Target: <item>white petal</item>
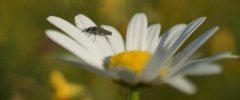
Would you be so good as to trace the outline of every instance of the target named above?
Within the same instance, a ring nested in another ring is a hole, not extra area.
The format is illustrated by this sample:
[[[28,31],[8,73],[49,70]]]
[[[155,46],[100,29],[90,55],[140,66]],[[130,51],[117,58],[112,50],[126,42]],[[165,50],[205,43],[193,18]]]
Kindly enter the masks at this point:
[[[192,32],[200,26],[205,19],[205,17],[202,17],[192,22],[186,27],[184,31],[179,37],[173,45],[169,50],[165,50],[167,49],[161,47],[162,44],[160,43],[156,51],[150,59],[141,76],[141,77],[145,82],[149,82],[155,79],[156,79],[159,74],[159,72],[160,68],[164,66],[164,64],[170,60],[170,59],[180,47],[186,39],[190,36]],[[160,40],[162,41],[162,40],[164,37]]]
[[[47,36],[55,42],[62,46],[66,49],[68,50],[77,56],[93,66],[98,66],[98,69],[103,69],[102,64],[103,66],[103,62],[102,59],[99,58],[89,52],[84,48],[76,42],[67,36],[60,32],[59,32],[52,30],[47,30],[46,33]]]
[[[98,35],[94,36],[93,34],[93,38],[91,38],[95,45],[99,48],[99,52],[101,52],[103,56],[104,55],[106,57],[107,57],[114,54],[114,52],[110,44],[107,35],[106,37],[104,36],[100,36]]]
[[[233,55],[233,54],[229,52],[225,52],[223,53],[217,54],[213,56],[205,58],[203,58],[195,60],[189,61],[190,60],[183,62],[185,63],[180,64],[175,67],[171,68],[171,74],[170,72],[169,76],[173,76],[177,74],[181,73],[186,69],[193,67],[195,67],[197,65],[205,64],[209,64],[213,62],[221,59],[232,58],[238,58],[238,56],[237,55]]]
[[[118,67],[110,69],[110,71],[117,75],[119,80],[121,80],[127,83],[128,84],[133,85],[137,85],[135,84],[139,83],[139,80],[138,80],[136,75],[133,73],[127,70],[120,67]]]
[[[81,67],[87,70],[98,74],[101,75],[112,78],[114,77],[111,73],[104,69],[99,69],[97,66],[93,66],[84,61],[83,60],[73,56],[68,56],[70,55],[66,56],[66,55],[62,57],[63,60],[69,62],[73,63],[79,66],[80,67]]]
[[[175,42],[181,34],[185,28],[186,26],[186,24],[178,24],[174,26],[166,32],[164,32],[161,40],[159,45],[161,48],[165,48],[170,47],[170,44],[171,46],[174,42],[175,44]]]
[[[140,35],[139,46],[140,44],[140,50],[147,50],[146,44],[147,40],[147,32],[148,22],[147,18],[145,14],[140,14],[142,15],[141,18],[141,26],[139,30],[140,30],[140,34],[135,33],[138,35]]]
[[[155,42],[155,43],[152,47],[151,49],[152,53],[155,53],[161,40],[162,40],[162,36],[158,37],[157,42]]]
[[[182,33],[186,27],[188,25],[184,24],[179,24],[170,29],[168,38],[166,40],[166,47],[168,50],[171,46],[172,48],[172,46],[176,41]]]
[[[147,34],[148,32],[147,36],[148,34],[147,38],[147,42],[146,47],[147,47],[149,51],[154,52],[155,48],[156,48],[156,44],[158,44],[158,40],[160,32],[161,27],[160,24],[155,24],[150,26],[149,26],[148,30]]]
[[[80,15],[75,16],[75,22],[76,26],[82,30],[89,27],[96,26],[96,24],[90,19],[86,16],[82,14],[78,14]]]
[[[162,48],[157,48],[156,52],[153,54],[149,61],[146,65],[146,66],[143,71],[141,75],[140,76],[143,81],[147,83],[151,82],[156,79],[159,74],[159,71],[161,67],[163,67],[164,62],[166,58],[167,51]]]
[[[139,50],[139,49],[143,50],[145,46],[146,39],[147,25],[147,18],[145,14],[141,13],[139,14],[135,14],[133,18],[131,20],[128,26],[127,32],[126,43],[126,49],[129,50]]]
[[[170,57],[176,53],[177,51],[186,40],[199,26],[203,23],[206,18],[205,17],[201,17],[195,20],[189,24],[187,26],[184,30],[183,32],[172,46],[168,51],[169,51],[169,57]]]
[[[173,66],[177,66],[182,63],[187,62],[185,61],[189,59],[188,58],[192,56],[192,54],[196,52],[211,36],[220,28],[218,27],[214,27],[216,28],[213,28],[209,30],[200,36],[191,43],[189,45],[176,55],[175,60],[173,62]]]
[[[191,66],[190,66],[183,69],[181,73],[183,74],[194,75],[207,75],[218,74],[222,72],[222,68],[218,65],[214,64],[199,64]]]
[[[107,38],[109,38],[109,42],[111,46],[114,51],[115,54],[119,53],[125,50],[124,48],[124,44],[121,34],[114,28],[110,26],[104,25],[100,26],[107,30],[113,33],[112,34],[112,35]]]
[[[93,53],[98,57],[101,57],[103,60],[104,58],[103,54],[102,56],[98,49],[93,43],[93,42],[89,40],[87,36],[79,29],[68,22],[58,17],[53,16],[49,16],[47,19],[48,21],[54,25],[59,28],[63,31],[65,32],[72,38],[80,44],[85,48],[92,52]]]
[[[219,60],[224,59],[231,58],[235,59],[240,57],[238,55],[234,55],[230,52],[224,52],[222,53],[221,53],[214,55],[210,57],[199,59],[191,61],[190,63],[209,63]]]
[[[175,77],[170,78],[166,80],[165,79],[165,83],[166,83],[171,86],[187,94],[191,95],[195,93],[197,89],[196,88],[193,84],[183,77],[181,76],[177,76]]]

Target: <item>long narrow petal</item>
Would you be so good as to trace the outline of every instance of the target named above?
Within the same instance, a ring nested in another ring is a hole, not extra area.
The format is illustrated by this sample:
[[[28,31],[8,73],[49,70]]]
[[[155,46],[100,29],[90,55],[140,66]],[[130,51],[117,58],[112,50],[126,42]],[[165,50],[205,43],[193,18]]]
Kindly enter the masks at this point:
[[[83,33],[82,34],[81,30],[74,26],[70,23],[58,17],[53,16],[49,16],[47,19],[48,21],[66,33],[72,38],[80,44],[85,48],[87,49],[96,55],[97,57],[101,57],[103,60],[104,58],[103,54],[102,56],[98,49],[93,43],[93,42],[89,40],[87,36]]]
[[[191,66],[190,66],[183,69],[181,73],[183,74],[192,75],[207,75],[218,74],[222,72],[222,68],[218,65],[214,64],[199,64]]]
[[[78,65],[76,66],[78,66],[83,68],[87,70],[98,74],[101,75],[112,78],[114,78],[114,75],[113,75],[106,70],[104,69],[99,69],[95,66],[93,66],[89,64],[84,61],[83,60],[71,55],[72,56],[68,55],[66,55],[62,57],[61,56],[62,60]]]
[[[195,20],[189,24],[187,26],[184,31],[179,37],[169,50],[169,57],[170,57],[176,53],[177,51],[187,39],[199,26],[203,23],[206,18],[207,17],[201,17]]]
[[[147,19],[145,14],[139,13],[141,14],[135,14],[133,18],[131,20],[128,26],[127,32],[126,43],[126,49],[129,50],[138,50],[143,48],[141,47],[145,47],[146,38],[147,26]]]
[[[166,80],[164,82],[173,87],[187,94],[191,95],[195,93],[197,89],[196,88],[193,84],[183,77],[181,76],[175,76],[177,77],[173,77]]]
[[[155,47],[156,49],[156,45],[158,42],[158,40],[160,32],[161,27],[160,24],[155,24],[150,26],[149,26],[148,30],[147,34],[148,32],[147,37],[147,42],[146,47],[147,47],[149,51],[154,52]]]
[[[159,43],[158,46],[157,50],[156,51],[151,58],[144,71],[142,75],[143,80],[145,80],[147,82],[152,80],[156,77],[158,76],[159,72],[160,69],[166,59],[167,52],[168,52],[166,48],[164,48],[164,44],[170,44],[168,43],[176,41],[176,39],[172,39],[172,41],[170,41],[171,39],[173,36],[177,36],[174,38],[180,37],[178,36],[182,33],[183,29],[187,26],[184,24],[178,24],[173,27],[167,32],[162,35],[164,36],[159,37],[157,42]],[[156,44],[154,49],[153,47],[153,50],[156,49]],[[169,41],[165,41],[168,40],[169,40]]]
[[[213,28],[209,30],[196,39],[192,42],[185,48],[180,52],[176,55],[175,60],[174,62],[173,60],[173,64],[175,64],[172,66],[176,66],[180,64],[185,62],[191,55],[192,57],[192,54],[196,52],[209,38],[220,28],[218,27],[214,27],[216,28]]]
[[[135,34],[137,35],[135,36],[140,35],[140,38],[138,42],[139,44],[138,43],[140,50],[147,50],[146,44],[147,40],[147,33],[148,21],[146,16],[143,12],[141,15],[141,25],[140,23],[141,27],[137,30],[140,30],[140,34],[136,32]]]
[[[89,27],[94,26],[96,26],[96,24],[90,19],[84,15],[82,14],[78,14],[80,15],[75,16],[75,22],[76,26],[82,30]]]
[[[141,75],[140,76],[143,81],[147,83],[151,82],[156,79],[156,78],[159,74],[160,68],[163,67],[164,62],[166,58],[167,52],[169,52],[162,48],[157,48],[156,52],[153,55],[150,59],[143,71]]]
[[[133,32],[132,32],[132,27],[133,25],[132,25],[133,24],[133,19],[129,22],[129,24],[128,24],[127,32],[126,32],[126,50],[128,50],[129,51],[133,49]],[[135,16],[134,16],[135,17]],[[136,18],[135,19],[136,19]]]
[[[159,74],[160,68],[164,66],[164,64],[170,60],[170,59],[180,47],[183,43],[193,32],[195,30],[202,24],[205,19],[205,17],[202,17],[195,20],[188,25],[185,29],[184,31],[179,37],[173,45],[169,50],[165,50],[167,49],[161,47],[161,41],[156,51],[150,59],[143,72],[141,76],[141,77],[145,82],[149,82],[155,79],[156,79]],[[160,40],[162,41],[162,40],[164,37]]]
[[[139,20],[139,15],[137,14],[136,13],[130,21],[127,28],[126,39],[126,50],[128,50],[128,51],[133,49],[134,47],[133,48],[134,43],[135,39],[134,41],[134,32],[133,31],[134,25],[136,22],[138,18]]]
[[[215,55],[205,58],[197,59],[198,60],[193,60],[190,62],[188,63],[211,63],[218,60],[231,58],[235,59],[240,57],[237,55],[235,55],[230,52],[222,52],[224,53],[219,53]]]
[[[184,24],[179,24],[175,26],[171,29],[170,29],[169,33],[170,33],[167,39],[166,40],[166,44],[165,42],[166,46],[165,48],[169,49],[170,48],[172,47],[172,46],[176,41],[182,33],[186,27],[188,25]]]
[[[192,69],[197,66],[203,64],[210,64],[214,62],[215,61],[228,58],[239,58],[239,56],[235,55],[231,54],[233,53],[228,52],[225,52],[221,53],[214,55],[210,57],[204,58],[199,59],[186,62],[175,67],[171,68],[171,73],[169,75],[170,77],[178,74],[183,72],[185,70],[189,68],[190,69]]]
[[[125,50],[124,47],[124,42],[120,33],[114,28],[110,26],[106,25],[104,25],[100,26],[107,30],[112,32],[112,35],[107,38],[109,38],[109,42],[111,46],[114,51],[115,54],[119,53]]]
[[[174,42],[175,44],[175,42],[182,33],[186,26],[186,24],[178,24],[174,26],[166,32],[164,32],[162,38],[160,42],[159,47],[164,48],[170,47],[170,44],[171,46]]]
[[[72,39],[60,32],[59,32],[52,30],[47,30],[46,33],[47,36],[55,42],[62,46],[66,49],[68,50],[77,56],[81,59],[82,59],[86,62],[92,65],[93,66],[97,66],[98,69],[103,69],[102,64],[103,66],[103,62],[102,59],[101,59],[90,53],[84,48]]]
[[[159,38],[158,36],[157,42],[156,40],[155,45],[154,43],[151,49],[152,53],[155,53],[159,45],[161,40],[162,40],[162,36],[160,36]]]

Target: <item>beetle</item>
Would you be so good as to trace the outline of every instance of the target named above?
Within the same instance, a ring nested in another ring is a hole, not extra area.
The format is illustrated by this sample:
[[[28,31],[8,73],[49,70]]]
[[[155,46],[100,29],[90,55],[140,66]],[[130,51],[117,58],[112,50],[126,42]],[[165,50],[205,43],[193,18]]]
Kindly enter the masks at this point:
[[[82,32],[86,32],[89,33],[89,37],[91,34],[94,34],[95,36],[94,42],[96,39],[96,35],[98,35],[103,36],[108,40],[107,36],[105,35],[111,36],[112,34],[113,33],[109,31],[102,28],[103,27],[92,26],[87,28],[86,28],[82,30]]]

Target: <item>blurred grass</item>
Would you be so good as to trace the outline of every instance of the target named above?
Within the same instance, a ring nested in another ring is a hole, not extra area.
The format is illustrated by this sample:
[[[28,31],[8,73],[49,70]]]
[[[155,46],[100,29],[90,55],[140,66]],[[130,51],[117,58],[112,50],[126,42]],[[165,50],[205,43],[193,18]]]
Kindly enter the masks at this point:
[[[52,99],[54,95],[54,91],[48,80],[51,72],[54,69],[59,69],[66,75],[66,79],[79,84],[84,84],[93,98],[97,100],[121,100],[119,93],[119,87],[115,85],[108,79],[78,68],[71,64],[59,61],[58,55],[68,52],[48,39],[45,35],[44,31],[50,28],[57,29],[46,21],[46,19],[49,15],[59,16],[73,23],[74,16],[80,13],[87,15],[97,23],[99,24],[107,24],[112,25],[118,29],[124,36],[126,29],[129,20],[135,12],[143,12],[147,14],[150,24],[158,23],[160,22],[162,26],[162,30],[166,30],[178,23],[187,23],[201,16],[207,16],[207,20],[201,28],[196,31],[195,37],[205,30],[214,26],[219,25],[221,28],[213,38],[205,44],[201,50],[204,54],[210,55],[225,50],[231,50],[239,54],[240,33],[240,11],[239,0],[153,0],[68,0],[0,0],[0,75],[0,100],[35,100]],[[224,73],[219,75],[198,77],[190,77],[199,88],[199,90],[196,95],[190,96],[184,94],[171,88],[166,85],[157,86],[153,88],[142,90],[142,100],[151,100],[155,99],[168,100],[227,100],[236,100],[240,99],[240,80],[239,76],[240,66],[239,60],[225,60],[220,62],[225,66],[224,68]],[[107,91],[101,91],[107,89]]]

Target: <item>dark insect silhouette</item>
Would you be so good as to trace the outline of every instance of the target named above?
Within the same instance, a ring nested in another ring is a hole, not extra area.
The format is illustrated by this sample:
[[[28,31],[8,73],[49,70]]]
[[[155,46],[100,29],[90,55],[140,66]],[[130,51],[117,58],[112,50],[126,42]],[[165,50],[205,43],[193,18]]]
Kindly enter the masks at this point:
[[[82,32],[86,32],[89,33],[89,37],[91,34],[94,34],[95,36],[94,42],[96,39],[96,35],[98,35],[103,36],[108,40],[107,34],[108,36],[112,35],[112,32],[109,31],[102,28],[103,27],[91,26],[93,27],[89,27],[82,30]]]

